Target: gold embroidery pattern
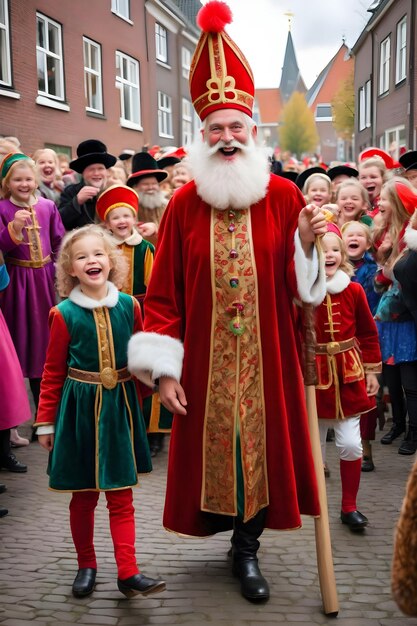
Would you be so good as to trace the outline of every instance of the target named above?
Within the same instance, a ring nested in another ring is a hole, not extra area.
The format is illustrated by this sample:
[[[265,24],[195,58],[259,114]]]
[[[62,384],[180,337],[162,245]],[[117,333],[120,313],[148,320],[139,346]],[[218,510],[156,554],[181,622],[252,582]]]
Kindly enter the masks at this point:
[[[261,371],[261,350],[257,316],[257,287],[254,261],[248,235],[249,210],[236,211],[235,246],[239,256],[230,260],[230,235],[227,212],[212,210],[212,257],[213,313],[211,363],[209,375],[205,421],[203,472],[202,509],[209,512],[232,515],[237,515],[236,440],[240,437],[241,455],[244,487],[245,519],[252,517],[260,508],[268,504],[268,492],[266,470],[266,452],[263,395],[260,377]],[[230,329],[230,309],[237,296],[244,305],[244,316],[245,332],[239,336],[233,334]],[[230,286],[231,275],[239,275],[239,292]]]
[[[41,267],[43,264],[43,256],[41,244],[40,236],[39,232],[41,228],[37,219],[35,208],[31,206],[26,209],[31,213],[31,223],[25,226],[25,228],[27,235],[30,254],[30,258],[32,262],[41,263]]]
[[[128,263],[129,267],[129,271],[122,286],[121,291],[129,295],[133,295],[133,284],[134,276],[133,259],[134,249],[133,247],[123,243],[118,246],[121,250]]]

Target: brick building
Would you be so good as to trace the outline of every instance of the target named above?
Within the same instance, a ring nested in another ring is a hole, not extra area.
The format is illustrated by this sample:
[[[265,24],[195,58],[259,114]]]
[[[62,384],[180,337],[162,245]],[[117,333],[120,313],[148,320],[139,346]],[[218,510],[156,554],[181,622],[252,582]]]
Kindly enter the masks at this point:
[[[77,143],[87,138],[100,138],[106,143],[110,152],[117,154],[126,148],[138,150],[145,144],[182,145],[190,140],[195,129],[195,118],[183,115],[182,98],[189,92],[184,63],[192,56],[199,34],[194,21],[199,5],[198,0],[188,0],[192,10],[187,16],[180,9],[181,0],[89,0],[87,5],[81,0],[73,0],[69,3],[50,0],[0,0],[0,136],[18,136],[25,152],[31,153],[38,147],[49,146],[74,156]],[[161,59],[165,49],[167,58]]]
[[[416,14],[417,8],[415,0],[374,0],[368,9],[371,15],[369,21],[352,49],[355,60],[356,125],[355,132],[356,154],[369,146],[377,146],[390,152],[394,158],[398,158],[399,154],[406,149],[416,149],[417,93]]]

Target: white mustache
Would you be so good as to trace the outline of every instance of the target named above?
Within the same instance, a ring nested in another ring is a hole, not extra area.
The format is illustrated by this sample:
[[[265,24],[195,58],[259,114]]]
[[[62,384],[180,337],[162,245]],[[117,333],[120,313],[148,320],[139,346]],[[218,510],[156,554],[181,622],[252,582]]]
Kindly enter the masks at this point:
[[[208,148],[207,152],[210,157],[217,153],[220,149],[225,148],[237,148],[245,152],[247,151],[248,147],[247,145],[240,142],[234,139],[229,142],[226,142],[222,140],[218,142],[213,146]]]

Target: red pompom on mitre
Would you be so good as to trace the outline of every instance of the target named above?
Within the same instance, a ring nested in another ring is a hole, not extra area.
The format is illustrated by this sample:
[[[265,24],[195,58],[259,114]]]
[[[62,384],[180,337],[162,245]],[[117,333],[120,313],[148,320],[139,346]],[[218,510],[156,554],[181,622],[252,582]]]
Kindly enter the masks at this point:
[[[226,24],[232,23],[232,13],[230,8],[226,3],[219,0],[211,0],[202,7],[197,15],[197,23],[201,30],[206,33],[213,32],[217,33],[223,31]]]

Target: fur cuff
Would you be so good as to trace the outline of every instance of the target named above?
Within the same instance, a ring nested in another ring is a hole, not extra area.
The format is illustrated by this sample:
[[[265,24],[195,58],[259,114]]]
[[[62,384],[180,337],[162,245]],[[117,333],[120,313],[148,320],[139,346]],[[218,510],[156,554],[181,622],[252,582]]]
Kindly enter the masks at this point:
[[[300,239],[298,229],[297,229],[294,236],[295,250],[294,259],[298,293],[302,301],[317,306],[323,301],[326,293],[326,280],[325,276],[323,254],[319,255],[315,245],[313,251],[312,258],[306,257]]]
[[[55,434],[55,427],[52,423],[51,425],[46,425],[37,427],[36,432],[37,436],[38,435]]]
[[[335,273],[334,276],[327,281],[327,292],[330,294],[336,294],[340,293],[346,289],[350,283],[350,277],[342,270],[338,269]]]
[[[174,378],[179,382],[181,377],[184,350],[182,342],[167,335],[163,335],[152,332],[140,332],[132,336],[128,344],[128,369],[132,373],[145,384],[151,387],[155,385],[155,381],[162,376],[168,376]]]
[[[405,231],[404,240],[407,246],[410,250],[417,251],[417,230],[413,229],[409,225]]]

